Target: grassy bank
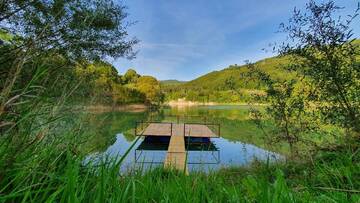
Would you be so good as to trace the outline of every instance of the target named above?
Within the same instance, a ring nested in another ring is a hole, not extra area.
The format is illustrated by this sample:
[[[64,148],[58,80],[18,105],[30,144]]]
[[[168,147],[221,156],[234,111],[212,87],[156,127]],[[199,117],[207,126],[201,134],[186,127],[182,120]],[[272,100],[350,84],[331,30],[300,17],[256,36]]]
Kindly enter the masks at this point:
[[[360,156],[359,151],[353,151],[345,149],[339,149],[336,153],[327,151],[319,153],[314,159],[308,162],[293,162],[272,164],[268,163],[254,162],[251,166],[244,168],[229,168],[208,174],[200,173],[190,173],[189,176],[173,171],[165,171],[159,168],[145,173],[141,171],[133,171],[128,174],[119,175],[119,169],[122,160],[109,160],[96,167],[82,164],[82,157],[75,155],[71,148],[65,151],[60,152],[55,157],[50,154],[54,149],[47,148],[30,162],[20,162],[3,176],[0,185],[0,201],[11,202],[139,202],[330,202],[358,202],[360,198]]]

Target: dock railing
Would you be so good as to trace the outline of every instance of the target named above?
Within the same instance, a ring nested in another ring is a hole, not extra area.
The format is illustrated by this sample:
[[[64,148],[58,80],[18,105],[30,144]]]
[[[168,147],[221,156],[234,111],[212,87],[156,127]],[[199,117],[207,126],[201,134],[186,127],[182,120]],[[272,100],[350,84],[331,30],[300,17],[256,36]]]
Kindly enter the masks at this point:
[[[135,136],[161,136],[159,135],[167,136],[171,136],[175,134],[181,134],[186,137],[206,137],[207,134],[210,137],[220,137],[221,134],[220,129],[221,129],[220,124],[212,123],[191,122],[179,124],[169,122],[165,122],[153,121],[152,122],[148,121],[140,121],[135,123]],[[169,130],[160,130],[160,133],[161,134],[157,134],[153,132],[157,132],[159,133],[159,131],[152,129],[151,128],[150,124],[162,124],[161,128],[164,129],[164,127]],[[182,128],[179,132],[179,127]],[[150,130],[147,130],[148,126]],[[191,130],[195,129],[195,132]]]
[[[173,132],[173,123],[169,122],[152,121],[138,121],[136,122],[135,123],[135,136],[147,136],[144,133],[147,127],[151,124],[157,124],[155,123],[162,124],[166,124],[170,125],[170,129],[169,136],[172,136]]]
[[[168,115],[161,117],[157,117],[151,116],[149,117],[149,121],[159,122],[160,120],[167,122],[173,122],[178,124],[182,123],[191,122],[198,122],[211,123],[212,121],[211,117],[207,116],[195,115]],[[159,120],[157,120],[158,118]]]
[[[196,122],[190,123],[191,122],[187,123],[184,123],[184,129],[187,127],[185,126],[198,125],[204,125],[208,127],[215,135],[216,138],[220,137],[220,132],[221,134],[220,127],[221,127],[220,124],[216,123],[204,123]],[[190,132],[188,132],[190,137],[191,137],[191,130],[188,131]],[[185,130],[183,131],[185,132]]]

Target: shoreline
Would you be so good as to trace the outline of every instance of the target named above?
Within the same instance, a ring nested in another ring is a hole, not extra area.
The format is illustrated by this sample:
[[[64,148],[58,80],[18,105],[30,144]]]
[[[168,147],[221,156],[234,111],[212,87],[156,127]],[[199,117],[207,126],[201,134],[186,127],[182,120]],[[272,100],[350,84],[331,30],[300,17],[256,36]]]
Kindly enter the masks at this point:
[[[185,101],[176,101],[172,100],[164,103],[165,106],[176,107],[183,107],[200,106],[218,106],[222,105],[231,106],[247,106],[251,105],[258,106],[267,106],[267,104],[259,103],[252,103],[254,104],[246,103],[225,103],[207,102],[203,102]]]
[[[109,105],[89,105],[83,106],[84,110],[91,112],[103,112],[120,111],[125,111],[138,112],[142,112],[148,110],[149,107],[147,105],[143,104],[127,104],[125,105],[119,105],[115,106]]]
[[[79,106],[75,109],[81,110],[79,109],[86,111],[94,113],[111,112],[121,111],[134,112],[143,112],[149,110],[150,107],[144,104],[131,104],[119,105],[115,106],[109,105],[96,104],[94,105],[87,105]],[[169,101],[171,102],[166,102],[160,107],[182,108],[188,107],[207,106],[247,106],[251,105],[256,106],[267,106],[267,104],[257,103],[253,104],[245,103],[224,103],[208,102],[202,103],[204,102],[182,101],[181,102],[175,101]]]

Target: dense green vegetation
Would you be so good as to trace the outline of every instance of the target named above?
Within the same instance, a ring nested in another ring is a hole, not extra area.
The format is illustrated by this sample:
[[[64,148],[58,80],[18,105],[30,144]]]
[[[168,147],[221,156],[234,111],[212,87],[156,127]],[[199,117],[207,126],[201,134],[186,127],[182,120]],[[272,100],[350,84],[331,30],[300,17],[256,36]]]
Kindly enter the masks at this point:
[[[220,71],[214,71],[188,82],[176,82],[164,83],[163,89],[166,95],[166,101],[181,99],[184,98],[189,101],[226,103],[249,103],[255,96],[258,102],[265,102],[261,96],[265,96],[265,84],[260,80],[249,75],[251,71],[248,64],[242,66],[234,64]],[[288,80],[292,78],[296,79],[296,74],[288,72],[282,68],[291,65],[290,56],[278,56],[261,60],[253,64],[260,70],[268,74],[273,78],[279,80]],[[354,46],[360,47],[360,40],[358,39],[353,42]],[[356,60],[360,62],[360,54]]]
[[[159,99],[149,98],[148,88],[146,89],[144,83],[149,83],[154,94],[162,95],[160,91],[160,84],[156,79],[148,81],[131,69],[121,76],[113,66],[105,61],[105,57],[135,57],[131,47],[139,41],[135,38],[131,39],[126,38],[127,34],[124,25],[124,19],[127,14],[123,11],[125,7],[109,2],[90,2],[81,0],[74,2],[55,2],[37,1],[31,2],[15,1],[10,4],[1,1],[1,15],[0,40],[1,44],[0,51],[1,56],[0,61],[0,85],[3,89],[1,98],[3,104],[17,93],[31,91],[33,96],[39,96],[45,99],[55,101],[64,96],[64,92],[70,93],[66,101],[81,104],[92,104],[115,105],[134,103],[158,104],[163,101]],[[141,83],[137,83],[138,79]]]
[[[160,81],[161,85],[166,86],[176,85],[180,84],[185,83],[185,81],[171,80],[162,80],[164,81]]]
[[[115,67],[108,63],[100,60],[92,62],[82,60],[75,62],[70,62],[63,56],[57,54],[36,58],[36,60],[28,62],[23,65],[25,70],[18,73],[17,77],[22,78],[14,82],[14,89],[22,89],[25,85],[42,86],[48,87],[39,94],[51,100],[56,100],[63,95],[64,89],[68,92],[72,92],[67,100],[69,102],[86,105],[117,105],[137,103],[154,104],[158,104],[162,102],[162,94],[160,90],[160,83],[154,78],[148,81],[149,76],[142,76],[138,74],[130,68],[123,76],[119,74]],[[0,82],[1,86],[6,86],[7,78],[11,73],[4,62],[1,67],[2,75]],[[5,56],[9,49],[15,48],[7,43],[0,50]],[[160,99],[155,98],[149,94],[159,95]],[[0,36],[0,39],[6,41],[6,36]],[[37,77],[33,77],[35,74]]]
[[[164,87],[167,100],[175,100],[181,98],[185,98],[190,101],[209,102],[229,103],[246,102],[250,100],[253,95],[262,95],[264,87],[257,81],[250,78],[248,74],[249,72],[247,65],[232,65],[225,69],[209,73],[194,80],[188,82],[175,85],[169,85]],[[289,77],[284,71],[280,70],[279,66],[285,65],[289,62],[286,57],[274,57],[272,58],[265,59],[256,63],[260,68],[273,76],[273,77],[283,79]]]
[[[97,134],[110,129],[100,129],[93,131],[84,125],[93,117],[81,113],[74,106],[85,104],[98,104],[115,105],[133,103],[160,104],[164,99],[160,82],[150,76],[140,76],[133,69],[120,76],[111,64],[105,62],[106,57],[134,57],[133,47],[139,40],[128,37],[125,7],[113,1],[101,0],[58,0],[54,1],[40,0],[28,1],[0,1],[0,201],[7,202],[235,202],[359,202],[360,198],[360,124],[360,84],[359,50],[352,45],[360,42],[349,43],[352,39],[351,24],[359,10],[346,20],[333,16],[339,8],[331,1],[321,4],[311,1],[307,4],[305,13],[294,9],[294,15],[283,29],[293,41],[279,48],[279,56],[243,66],[232,66],[222,71],[213,72],[188,83],[166,82],[163,86],[168,100],[180,98],[197,101],[240,102],[256,98],[258,102],[268,102],[265,111],[251,111],[250,116],[258,128],[252,130],[260,132],[274,144],[287,143],[291,149],[284,163],[254,162],[251,166],[240,168],[228,168],[208,173],[191,173],[187,176],[181,171],[167,171],[160,169],[149,171],[130,171],[126,174],[120,174],[119,169],[127,153],[116,159],[109,158],[101,163],[84,163],[87,153],[93,151],[93,145],[102,151],[113,139],[96,140]],[[326,145],[320,142],[314,142],[318,136],[331,139],[330,135],[321,131],[324,126],[339,129],[340,135]],[[130,121],[145,118],[134,114],[124,114],[125,118],[118,121],[123,131],[127,131]],[[240,123],[235,121],[224,121],[232,126]],[[269,129],[263,126],[270,122],[274,127]],[[127,139],[134,139],[130,132]]]
[[[163,96],[161,91],[159,82],[155,78],[148,76],[141,76],[132,69],[129,69],[123,76],[119,75],[116,69],[112,65],[102,62],[96,62],[98,63],[87,64],[86,67],[77,67],[75,70],[75,78],[81,82],[76,91],[79,95],[73,95],[78,103],[80,99],[82,103],[93,104],[117,105],[137,103],[154,104],[160,104],[163,100]],[[88,98],[92,98],[90,102]]]

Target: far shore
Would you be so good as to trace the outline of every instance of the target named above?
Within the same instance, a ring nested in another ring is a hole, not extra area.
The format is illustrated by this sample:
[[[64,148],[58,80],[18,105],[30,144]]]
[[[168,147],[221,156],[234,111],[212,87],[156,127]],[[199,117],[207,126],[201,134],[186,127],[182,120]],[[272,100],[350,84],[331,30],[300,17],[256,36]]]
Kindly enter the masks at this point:
[[[147,110],[148,108],[148,106],[144,104],[128,104],[124,105],[118,105],[114,106],[110,105],[90,105],[84,106],[84,108],[86,111],[93,112],[102,112],[121,111],[125,111],[138,112],[142,112]]]
[[[109,112],[117,111],[138,112],[143,112],[148,110],[149,108],[150,107],[144,104],[128,104],[112,106],[113,105],[107,105],[97,104],[95,105],[87,105],[79,107],[79,108],[88,112],[96,113]],[[174,107],[181,108],[186,107],[207,106],[217,106],[221,105],[228,106],[247,106],[251,105],[256,106],[265,106],[268,104],[255,103],[257,104],[251,103],[253,104],[245,103],[227,103],[205,102],[183,101],[168,101],[170,102],[165,102],[162,106]]]
[[[225,103],[207,102],[203,102],[189,101],[183,100],[179,101],[171,100],[173,101],[166,102],[165,105],[172,107],[181,107],[198,106],[213,106],[222,105],[226,105],[231,106],[229,105],[240,106],[245,106],[249,105],[260,106],[265,106],[268,104],[258,103]]]

